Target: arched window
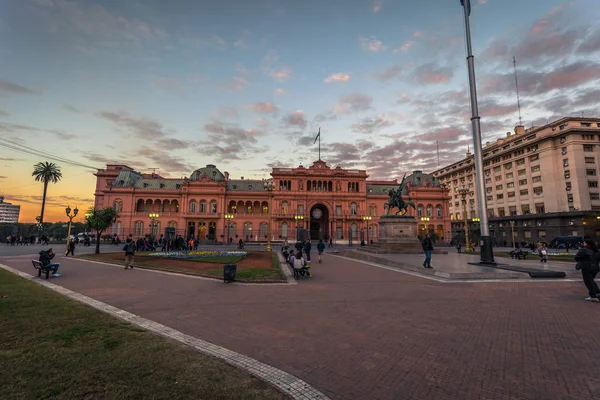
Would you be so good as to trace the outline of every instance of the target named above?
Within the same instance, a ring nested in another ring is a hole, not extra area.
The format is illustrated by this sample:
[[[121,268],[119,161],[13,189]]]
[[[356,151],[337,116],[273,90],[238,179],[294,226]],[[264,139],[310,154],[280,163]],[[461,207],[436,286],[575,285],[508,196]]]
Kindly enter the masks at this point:
[[[121,226],[121,222],[117,222],[111,226],[111,234],[116,234],[118,237],[120,234]]]
[[[417,210],[417,215],[418,217],[422,217],[423,215],[423,205],[418,205]]]
[[[229,230],[230,237],[235,237],[235,236],[237,233],[237,223],[233,222],[230,226],[230,232]]]
[[[433,206],[431,205],[427,205],[426,210],[426,214],[427,212],[426,216],[429,217],[433,217]]]
[[[249,239],[252,234],[252,223],[250,222],[245,222],[243,226],[244,233],[244,237]]]
[[[199,204],[199,213],[201,213],[203,214],[207,212],[207,205],[206,200],[201,200]]]
[[[259,226],[259,236],[262,240],[262,238],[266,238],[268,233],[268,226],[266,222],[262,222]]]
[[[248,201],[245,203],[246,211],[247,214],[252,214],[253,212],[252,202]]]
[[[288,214],[289,210],[289,205],[287,201],[283,201],[281,204],[281,211],[283,215]]]
[[[140,212],[144,211],[144,201],[143,199],[139,199],[136,204],[136,212]]]
[[[134,235],[140,236],[144,234],[144,225],[143,221],[136,221],[134,224]]]
[[[113,209],[117,212],[123,211],[122,210],[123,206],[122,201],[123,200],[117,199],[113,202]]]
[[[377,239],[377,224],[376,226],[375,224],[369,227],[372,229],[371,236],[371,240],[375,239],[376,237]]]
[[[287,238],[288,234],[288,224],[285,222],[281,224],[281,234],[282,238]]]
[[[177,213],[179,212],[179,204],[177,200],[173,200],[171,204],[171,211]]]
[[[191,200],[189,204],[189,212],[193,214],[196,213],[196,207],[197,205],[196,200]]]
[[[329,181],[328,184],[328,191],[331,192],[333,191],[333,186],[332,181]]]
[[[442,218],[443,218],[442,206],[440,205],[436,205],[436,217],[441,219]]]
[[[354,222],[351,226],[351,235],[352,239],[358,239],[358,225],[355,223]]]
[[[143,211],[147,212],[152,211],[152,204],[153,204],[152,200],[146,200]]]
[[[210,213],[214,213],[213,214],[217,212],[217,201],[215,200],[211,200],[210,205]]]
[[[169,206],[170,208],[170,201],[168,200],[164,200],[161,205],[160,213],[161,212],[166,212],[168,208]]]
[[[228,213],[236,213],[236,202],[233,200],[232,199],[229,203],[228,208]]]
[[[307,181],[307,191],[312,191],[312,186],[311,181]]]
[[[169,221],[168,223],[168,227],[171,227],[176,229],[177,227],[177,222],[175,221]]]
[[[353,215],[357,215],[358,211],[358,207],[357,203],[352,202],[350,205],[350,214]]]
[[[238,213],[245,213],[245,206],[243,201],[238,201],[237,206],[236,208]]]

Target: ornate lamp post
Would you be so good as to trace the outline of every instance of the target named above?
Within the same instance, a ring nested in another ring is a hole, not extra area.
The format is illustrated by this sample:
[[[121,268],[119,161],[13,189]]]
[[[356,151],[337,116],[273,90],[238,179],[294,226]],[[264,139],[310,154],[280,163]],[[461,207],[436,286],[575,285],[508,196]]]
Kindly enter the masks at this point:
[[[425,216],[420,218],[420,219],[423,223],[423,233],[424,235],[427,229],[427,222],[431,221],[430,220],[430,217]]]
[[[226,239],[228,244],[229,242],[230,234],[231,222],[234,218],[234,214],[228,214],[230,213],[224,215],[225,218],[227,226],[227,237]]]
[[[469,232],[467,213],[467,209],[466,206],[467,204],[466,197],[468,194],[472,194],[468,187],[464,186],[463,186],[458,189],[459,196],[460,194],[462,198],[463,212],[463,217],[465,232],[465,246],[467,250],[470,249]]]
[[[271,225],[272,209],[271,205],[272,201],[272,194],[274,187],[274,183],[271,181],[265,181],[264,184],[264,190],[268,192],[268,233],[267,246],[266,251],[270,252],[271,250]]]
[[[69,206],[65,209],[66,214],[69,219],[67,235],[66,247],[66,251],[68,251],[69,245],[70,235],[72,223],[73,218],[77,215],[79,210],[78,211],[77,207],[73,210],[73,214],[71,214],[71,210]]]
[[[294,218],[296,221],[296,229],[297,227],[296,234],[296,240],[299,241],[300,239],[300,233],[302,226],[302,222],[304,218],[304,215],[295,215]]]
[[[515,238],[514,231],[515,221],[511,220],[510,222],[511,228],[512,246],[514,250],[515,247]]]
[[[151,238],[153,239],[155,235],[154,236],[155,220],[160,217],[158,213],[149,213],[149,218],[151,218]]]
[[[372,217],[368,215],[367,216],[363,216],[363,220],[366,221],[366,226],[367,232],[366,237],[367,235],[367,244],[370,244],[369,237],[369,221],[372,220]]]

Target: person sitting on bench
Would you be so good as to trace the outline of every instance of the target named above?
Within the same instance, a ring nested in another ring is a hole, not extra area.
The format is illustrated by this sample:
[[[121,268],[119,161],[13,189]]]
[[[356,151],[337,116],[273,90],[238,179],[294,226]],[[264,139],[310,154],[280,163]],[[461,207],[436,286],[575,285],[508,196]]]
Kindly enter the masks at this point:
[[[304,275],[312,279],[312,275],[310,273],[305,260],[304,259],[301,252],[297,252],[295,258],[293,262],[293,268],[298,271],[299,275]]]
[[[52,248],[48,249],[50,250],[44,251],[40,251],[40,255],[39,260],[43,268],[47,269],[51,269],[53,271],[51,276],[56,277],[62,276],[57,272],[59,268],[59,263],[51,263],[51,261],[55,255]]]

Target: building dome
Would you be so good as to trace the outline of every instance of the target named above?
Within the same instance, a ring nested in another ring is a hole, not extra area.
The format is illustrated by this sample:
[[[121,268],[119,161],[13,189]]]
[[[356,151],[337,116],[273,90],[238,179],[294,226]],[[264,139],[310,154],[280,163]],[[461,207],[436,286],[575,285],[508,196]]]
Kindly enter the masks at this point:
[[[200,168],[196,170],[192,173],[190,177],[190,181],[213,181],[220,182],[226,179],[223,174],[214,164],[209,164],[205,166],[207,167]]]

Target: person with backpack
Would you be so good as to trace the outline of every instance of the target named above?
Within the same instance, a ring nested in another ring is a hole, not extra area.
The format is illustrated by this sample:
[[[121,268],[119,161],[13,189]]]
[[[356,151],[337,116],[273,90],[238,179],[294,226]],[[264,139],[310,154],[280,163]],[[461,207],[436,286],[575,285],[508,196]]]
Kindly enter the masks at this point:
[[[318,256],[318,262],[321,263],[322,261],[322,253],[324,252],[325,246],[323,240],[319,240],[319,243],[317,244]]]
[[[585,297],[585,301],[600,302],[600,290],[594,279],[600,270],[600,252],[595,242],[591,240],[586,240],[583,248],[578,251],[575,256],[575,261],[577,261],[576,268],[577,270],[581,270],[583,280],[589,292],[589,297]]]
[[[124,245],[123,249],[125,252],[125,270],[129,269],[129,268],[133,269],[134,257],[136,249],[136,245],[132,238],[132,235],[130,234],[126,241],[125,245]]]

